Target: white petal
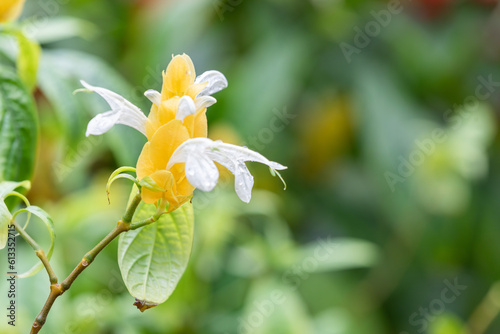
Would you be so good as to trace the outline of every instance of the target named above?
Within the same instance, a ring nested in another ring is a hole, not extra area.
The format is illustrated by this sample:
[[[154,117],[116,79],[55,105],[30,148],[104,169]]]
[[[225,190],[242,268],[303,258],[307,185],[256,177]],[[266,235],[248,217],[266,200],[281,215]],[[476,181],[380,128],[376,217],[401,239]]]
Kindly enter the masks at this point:
[[[91,135],[101,135],[111,129],[114,125],[118,123],[120,115],[119,113],[113,111],[109,111],[104,113],[99,114],[92,119],[88,124],[86,134],[87,137]]]
[[[235,161],[221,154],[222,155],[214,155],[213,160],[227,168],[229,171],[235,175],[235,190],[239,198],[244,202],[249,203],[251,198],[251,193],[254,183],[254,179],[250,172],[246,166],[244,161]]]
[[[147,90],[144,94],[152,103],[159,107],[161,104],[161,95],[158,91],[151,89],[149,90]]]
[[[239,162],[236,167],[236,171],[233,173],[235,176],[235,190],[239,198],[244,202],[249,203],[251,199],[251,193],[254,183],[254,179],[246,166],[244,162]]]
[[[216,166],[206,155],[200,154],[190,154],[186,160],[185,169],[185,173],[188,180],[193,186],[203,191],[211,191],[216,185],[218,181],[219,175],[218,170]]]
[[[176,119],[183,121],[186,116],[193,114],[196,112],[196,107],[194,102],[191,97],[187,96],[183,96],[179,101],[178,108],[176,114]]]
[[[169,169],[176,163],[185,163],[189,155],[194,154],[204,154],[204,151],[214,142],[207,138],[194,138],[188,140],[183,143],[175,150],[170,159],[167,165],[167,169]]]
[[[145,135],[145,126],[147,118],[141,110],[123,97],[107,89],[99,87],[95,87],[82,80],[81,83],[88,91],[98,93],[103,98],[104,98],[111,108],[111,110],[103,114],[99,114],[90,121],[87,130],[87,137],[91,134],[102,134],[110,129],[114,124],[122,124],[136,129]]]
[[[211,95],[215,93],[220,91],[228,86],[228,82],[224,75],[220,72],[212,70],[213,71],[207,71],[203,73],[195,79],[195,84],[201,83],[208,82],[207,86],[199,93],[198,93],[197,97]]]
[[[280,170],[287,169],[287,167],[275,162],[269,160],[260,154],[245,147],[224,143],[220,142],[217,146],[217,149],[221,150],[226,155],[231,157],[236,160],[250,161],[257,162],[267,165],[272,168],[276,170]]]
[[[196,98],[195,102],[196,108],[197,111],[202,109],[203,108],[207,108],[216,103],[217,101],[216,99],[210,96],[204,96]]]
[[[175,163],[186,162],[186,175],[190,183],[194,186],[201,189],[212,189],[217,182],[218,174],[214,161],[224,166],[235,175],[235,190],[240,199],[245,202],[249,202],[251,198],[251,193],[254,183],[254,179],[245,165],[245,161],[253,161],[263,163],[274,169],[280,170],[288,168],[275,162],[270,161],[262,155],[247,148],[211,140],[207,138],[194,138],[188,140],[179,146],[173,153],[167,166],[169,170]]]

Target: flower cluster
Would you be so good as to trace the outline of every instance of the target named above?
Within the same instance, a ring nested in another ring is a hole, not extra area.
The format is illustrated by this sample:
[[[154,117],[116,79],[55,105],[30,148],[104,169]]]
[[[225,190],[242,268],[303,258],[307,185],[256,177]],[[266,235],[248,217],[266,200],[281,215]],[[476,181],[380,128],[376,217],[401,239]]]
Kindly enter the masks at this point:
[[[267,165],[273,170],[281,170],[287,168],[247,148],[211,140],[207,138],[207,108],[217,102],[211,95],[227,87],[227,81],[223,74],[217,71],[208,71],[196,77],[194,66],[189,56],[183,54],[174,57],[163,74],[163,83],[161,92],[149,89],[144,95],[153,103],[148,117],[137,107],[119,95],[106,89],[92,86],[82,81],[83,86],[89,91],[95,92],[102,96],[111,107],[110,111],[98,115],[89,122],[86,136],[103,134],[116,124],[122,124],[135,128],[146,136],[148,140],[144,146],[137,163],[137,176],[139,180],[147,180],[155,185],[155,188],[143,188],[141,193],[143,201],[150,204],[156,203],[160,200],[168,204],[168,212],[173,211],[191,198],[195,188],[205,191],[211,191],[218,182],[219,172],[215,162],[221,164],[235,175],[235,190],[240,199],[246,202],[250,202],[253,178],[246,166],[244,161],[256,161]]]

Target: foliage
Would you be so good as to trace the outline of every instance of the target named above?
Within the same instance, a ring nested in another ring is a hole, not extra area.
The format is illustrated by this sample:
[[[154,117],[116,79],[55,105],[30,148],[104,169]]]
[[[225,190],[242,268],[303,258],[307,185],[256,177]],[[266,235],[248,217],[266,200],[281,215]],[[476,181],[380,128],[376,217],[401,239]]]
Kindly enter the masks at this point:
[[[88,0],[65,2],[49,12],[36,1],[28,2],[21,21],[35,32],[30,37],[43,45],[34,95],[38,112],[40,134],[29,89],[15,69],[19,48],[11,45],[12,36],[0,40],[0,161],[11,154],[16,157],[11,166],[0,163],[1,178],[19,180],[32,179],[29,201],[45,209],[53,218],[58,238],[52,262],[57,272],[69,272],[87,250],[109,232],[125,207],[131,185],[122,180],[114,183],[108,206],[105,186],[108,175],[119,166],[134,165],[144,140],[126,128],[116,128],[101,139],[84,138],[86,122],[104,107],[99,100],[71,94],[80,86],[79,79],[117,91],[147,112],[150,104],[142,94],[149,88],[160,89],[162,72],[173,54],[188,52],[201,69],[216,68],[227,75],[230,89],[217,95],[218,103],[209,110],[210,138],[248,146],[289,167],[282,175],[288,185],[286,192],[263,168],[255,167],[257,191],[248,205],[239,202],[226,175],[227,185],[210,193],[196,192],[193,199],[194,217],[193,248],[188,266],[181,255],[177,270],[185,272],[167,302],[143,313],[137,312],[116,263],[118,244],[110,244],[66,297],[57,302],[45,333],[243,333],[251,327],[255,333],[334,333],[357,334],[401,333],[464,334],[483,327],[486,334],[498,333],[500,326],[493,305],[498,305],[498,296],[489,289],[499,280],[498,178],[498,105],[499,71],[498,14],[490,2],[419,1],[402,4],[402,11],[392,15],[386,2],[366,1],[136,1]],[[41,274],[19,281],[19,322],[13,333],[25,333],[46,296]],[[36,259],[26,244],[18,242],[19,272],[28,269]],[[50,241],[40,223],[28,227],[47,250]],[[449,303],[442,300],[443,291],[455,282],[464,287]],[[359,50],[347,57],[340,44],[347,43]],[[34,179],[32,173],[38,136],[39,152]],[[379,33],[367,34],[367,29],[379,26]],[[0,321],[0,332],[13,329]],[[7,258],[0,252],[0,268]]]

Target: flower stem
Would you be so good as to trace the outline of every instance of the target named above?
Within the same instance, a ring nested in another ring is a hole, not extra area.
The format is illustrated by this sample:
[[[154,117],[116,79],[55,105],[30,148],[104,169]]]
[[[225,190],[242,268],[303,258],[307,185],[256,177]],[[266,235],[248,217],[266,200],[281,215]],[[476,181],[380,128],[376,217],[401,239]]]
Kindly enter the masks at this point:
[[[124,223],[130,223],[137,208],[141,201],[141,196],[139,192],[138,191],[136,195],[133,199],[130,205],[127,209],[122,219]]]
[[[134,230],[145,226],[155,222],[157,220],[153,217],[151,217],[144,220],[134,223],[130,225],[130,230]]]
[[[31,334],[36,334],[41,330],[46,321],[49,312],[56,299],[69,289],[78,276],[93,262],[97,255],[119,235],[124,232],[128,231],[132,228],[130,223],[135,212],[141,200],[141,194],[138,192],[131,202],[122,220],[119,220],[115,228],[89,252],[87,252],[80,262],[62,283],[57,284],[57,280],[53,283],[51,278],[50,293],[41,311],[32,325]],[[27,239],[28,243],[36,245],[36,242],[28,236],[31,242]],[[21,230],[18,231],[22,236]]]

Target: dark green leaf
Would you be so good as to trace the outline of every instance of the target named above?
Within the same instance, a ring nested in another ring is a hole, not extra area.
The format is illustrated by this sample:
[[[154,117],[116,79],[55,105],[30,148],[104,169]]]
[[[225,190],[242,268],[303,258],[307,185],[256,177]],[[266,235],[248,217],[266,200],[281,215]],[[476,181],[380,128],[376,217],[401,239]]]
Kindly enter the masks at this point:
[[[37,118],[35,111],[35,106],[31,96],[15,72],[8,68],[4,67],[0,67],[0,180],[22,181],[30,179],[32,175],[34,166],[38,131]]]

